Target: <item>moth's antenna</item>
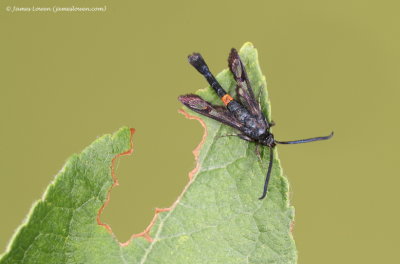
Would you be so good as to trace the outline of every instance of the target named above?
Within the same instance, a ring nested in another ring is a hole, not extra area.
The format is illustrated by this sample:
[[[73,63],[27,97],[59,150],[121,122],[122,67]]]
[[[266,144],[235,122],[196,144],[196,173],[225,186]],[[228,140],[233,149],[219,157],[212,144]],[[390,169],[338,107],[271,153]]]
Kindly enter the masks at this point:
[[[304,139],[291,141],[279,141],[275,140],[275,143],[282,144],[297,144],[310,142],[324,140],[330,139],[334,134],[332,131],[331,134],[327,136]]]
[[[265,198],[267,193],[268,185],[271,173],[273,162],[273,149],[274,148],[270,147],[270,159],[267,173],[264,185],[263,193],[259,200],[261,200]]]

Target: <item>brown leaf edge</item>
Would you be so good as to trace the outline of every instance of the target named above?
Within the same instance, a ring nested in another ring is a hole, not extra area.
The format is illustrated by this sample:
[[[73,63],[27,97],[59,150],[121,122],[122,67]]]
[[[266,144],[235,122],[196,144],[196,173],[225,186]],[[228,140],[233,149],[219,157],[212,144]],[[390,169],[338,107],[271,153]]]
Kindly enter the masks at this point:
[[[181,198],[190,186],[194,179],[194,175],[196,174],[200,167],[198,160],[199,153],[203,145],[208,134],[206,125],[204,121],[200,118],[189,114],[182,109],[181,108],[178,112],[184,115],[188,119],[193,119],[197,120],[201,124],[204,129],[204,133],[202,138],[200,142],[196,148],[192,152],[194,156],[196,164],[195,168],[189,172],[188,176],[189,180],[182,192],[178,197],[176,201],[170,207],[164,208],[156,208],[155,213],[149,225],[141,232],[133,235],[125,242],[119,242],[117,238],[113,232],[111,226],[107,224],[102,222],[100,218],[103,211],[108,204],[110,200],[111,192],[114,187],[119,185],[117,177],[115,171],[115,162],[119,157],[132,154],[134,149],[133,138],[133,134],[135,133],[135,129],[133,128],[130,129],[130,143],[131,147],[128,151],[118,154],[112,159],[111,166],[111,174],[113,181],[113,185],[109,188],[106,201],[103,205],[99,210],[97,216],[97,221],[98,225],[102,226],[116,239],[120,246],[125,247],[129,245],[135,238],[141,237],[145,238],[149,243],[153,242],[153,239],[150,234],[151,229],[157,220],[159,212],[165,212],[173,210],[179,202]]]

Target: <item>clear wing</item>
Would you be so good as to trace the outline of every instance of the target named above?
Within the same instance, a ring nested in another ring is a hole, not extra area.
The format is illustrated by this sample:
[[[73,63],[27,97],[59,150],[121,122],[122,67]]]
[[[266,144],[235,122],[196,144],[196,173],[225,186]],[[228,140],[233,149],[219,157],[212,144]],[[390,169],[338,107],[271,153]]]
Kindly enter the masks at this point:
[[[236,93],[240,102],[247,108],[249,112],[259,120],[262,120],[262,122],[265,122],[266,127],[269,128],[270,126],[261,110],[259,103],[255,98],[254,94],[252,89],[243,63],[242,62],[236,49],[232,49],[228,59],[229,68],[233,75],[237,83]]]
[[[187,94],[189,95],[184,95],[179,97],[179,99],[185,106],[194,111],[205,116],[209,117],[222,123],[230,126],[242,132],[243,126],[225,107],[213,105],[196,95],[192,94]]]

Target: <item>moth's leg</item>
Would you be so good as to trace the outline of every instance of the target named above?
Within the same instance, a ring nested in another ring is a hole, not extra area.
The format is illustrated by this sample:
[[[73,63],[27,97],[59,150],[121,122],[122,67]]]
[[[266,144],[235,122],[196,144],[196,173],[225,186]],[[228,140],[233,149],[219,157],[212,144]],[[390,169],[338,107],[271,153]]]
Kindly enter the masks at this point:
[[[258,95],[258,102],[260,102],[262,91],[263,87],[262,86],[259,90]],[[260,104],[260,108],[261,110],[261,106]]]
[[[238,136],[240,136],[240,134],[225,134],[223,135],[218,135],[217,134],[216,139],[218,139],[225,137]]]
[[[260,101],[261,99],[262,91],[263,87],[261,87],[258,92],[258,97],[257,101],[259,105],[259,109],[262,109],[260,102],[262,101]]]
[[[261,157],[260,148],[259,150],[260,145],[258,144],[256,144],[255,152],[259,160],[261,168],[262,167],[263,167],[262,159]]]
[[[248,136],[244,134],[238,134],[237,136],[246,141],[250,142],[254,142],[254,139],[253,139]]]
[[[260,151],[259,146],[260,148],[260,144],[256,144],[255,152],[259,160],[261,168],[262,166],[263,168],[261,155]],[[238,134],[237,136],[244,140],[248,141],[249,142],[254,142],[255,140],[251,138],[244,134]]]
[[[219,135],[215,137],[218,139],[224,137],[236,136],[246,141],[250,142],[254,142],[254,140],[246,135],[244,134],[227,134],[223,135]]]
[[[263,88],[261,87],[258,93],[258,100],[259,108],[262,109],[260,102],[261,98],[262,90]],[[268,122],[270,127],[274,126],[275,124],[275,123],[272,119],[269,123],[268,119],[267,122]]]

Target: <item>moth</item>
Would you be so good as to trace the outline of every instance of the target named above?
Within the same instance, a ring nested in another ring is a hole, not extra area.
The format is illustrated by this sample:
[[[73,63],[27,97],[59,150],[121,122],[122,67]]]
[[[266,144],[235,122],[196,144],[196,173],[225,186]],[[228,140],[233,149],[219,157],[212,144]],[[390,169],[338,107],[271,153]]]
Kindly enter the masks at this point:
[[[275,125],[273,122],[269,122],[261,109],[260,103],[256,100],[244,65],[236,49],[232,48],[228,58],[228,66],[236,82],[236,93],[237,99],[235,99],[224,90],[210,71],[202,56],[198,53],[194,53],[188,56],[189,63],[199,72],[203,75],[209,84],[222,101],[225,106],[214,105],[204,100],[200,97],[194,94],[190,94],[179,96],[178,100],[191,110],[236,129],[240,133],[233,135],[247,141],[257,143],[257,150],[259,145],[269,147],[270,151],[268,169],[265,180],[262,194],[260,200],[266,198],[273,162],[273,150],[276,144],[297,144],[330,139],[333,135],[333,131],[329,136],[316,137],[305,139],[290,141],[279,141],[274,139],[274,135],[270,131],[271,127]],[[257,154],[261,160],[258,150]]]

